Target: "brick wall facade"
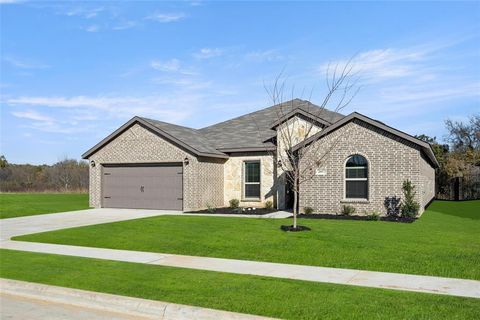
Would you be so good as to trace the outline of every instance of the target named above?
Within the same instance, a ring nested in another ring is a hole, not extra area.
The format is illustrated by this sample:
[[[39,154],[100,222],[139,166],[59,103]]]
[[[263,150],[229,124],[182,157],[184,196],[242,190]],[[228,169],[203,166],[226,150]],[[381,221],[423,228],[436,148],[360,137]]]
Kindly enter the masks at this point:
[[[356,207],[356,214],[375,211],[385,214],[386,210],[384,203],[385,198],[391,196],[402,197],[402,184],[404,180],[410,179],[417,189],[417,201],[423,206],[433,197],[434,189],[434,170],[422,156],[419,147],[398,137],[358,120],[354,120],[312,144],[310,148],[317,148],[323,152],[324,160],[320,165],[326,171],[326,175],[315,175],[309,180],[300,186],[299,202],[301,211],[307,206],[320,213],[340,213],[342,205],[347,204]],[[369,197],[367,201],[353,201],[344,198],[345,184],[344,180],[345,164],[348,157],[355,154],[360,154],[367,159],[369,166],[368,182],[369,186]],[[300,165],[306,165],[310,159],[303,159]]]
[[[183,175],[184,211],[200,209],[205,207],[207,203],[220,207],[223,203],[223,160],[209,159],[198,159],[194,156],[175,146],[139,124],[135,124],[116,138],[92,155],[89,159],[95,161],[95,167],[90,167],[90,207],[101,207],[101,190],[102,164],[139,163],[182,162],[187,156],[189,160],[189,165],[183,165]]]
[[[419,191],[420,193],[421,201],[420,203],[423,208],[430,203],[429,202],[435,197],[435,170],[429,163],[427,159],[423,153],[419,159],[420,163],[420,175],[422,187]]]
[[[417,146],[359,120],[354,120],[312,144],[310,148],[317,148],[325,153],[318,156],[326,156],[320,165],[327,174],[315,176],[300,186],[299,206],[301,211],[306,205],[321,213],[339,213],[343,204],[355,206],[357,215],[373,211],[386,212],[384,204],[385,197],[395,196],[402,197],[401,183],[406,179],[410,179],[416,187],[418,200],[423,208],[433,198],[435,190],[435,171]],[[261,198],[259,202],[242,201],[240,205],[262,207],[267,200],[271,200],[282,208],[284,193],[281,172],[277,172],[275,155],[265,153],[250,153],[232,154],[229,159],[198,158],[165,140],[139,124],[135,124],[91,156],[89,160],[95,161],[96,165],[90,168],[90,206],[101,207],[101,192],[102,164],[175,162],[182,163],[185,158],[189,159],[188,165],[183,164],[183,194],[184,211],[203,209],[208,205],[217,207],[228,206],[228,201],[232,199],[242,200],[243,176],[243,160],[261,160]],[[348,157],[355,154],[363,155],[369,162],[369,201],[352,201],[344,198],[344,165]],[[302,165],[310,159],[304,159]]]

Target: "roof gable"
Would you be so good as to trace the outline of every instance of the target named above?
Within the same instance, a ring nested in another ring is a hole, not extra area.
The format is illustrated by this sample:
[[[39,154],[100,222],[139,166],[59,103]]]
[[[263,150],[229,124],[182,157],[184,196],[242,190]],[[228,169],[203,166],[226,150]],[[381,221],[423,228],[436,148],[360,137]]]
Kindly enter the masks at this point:
[[[149,129],[164,139],[173,144],[182,148],[196,156],[220,158],[228,158],[228,156],[212,147],[206,139],[200,134],[196,133],[197,130],[190,128],[180,126],[136,116],[130,120],[83,154],[82,158],[86,159],[113,140],[132,126],[137,123]]]
[[[414,144],[418,145],[427,156],[434,166],[438,168],[439,166],[438,162],[432,150],[430,145],[426,142],[416,138],[406,133],[399,130],[393,128],[381,122],[374,120],[359,113],[354,112],[321,131],[293,147],[292,149],[294,152],[305,146],[309,145],[313,142],[318,140],[353,120],[356,119],[360,120],[389,133],[399,137]]]
[[[331,123],[315,115],[310,112],[306,111],[301,108],[296,108],[283,116],[275,122],[273,123],[272,128],[273,129],[277,128],[277,127],[291,119],[297,116],[308,121],[310,121],[323,127],[331,125]]]

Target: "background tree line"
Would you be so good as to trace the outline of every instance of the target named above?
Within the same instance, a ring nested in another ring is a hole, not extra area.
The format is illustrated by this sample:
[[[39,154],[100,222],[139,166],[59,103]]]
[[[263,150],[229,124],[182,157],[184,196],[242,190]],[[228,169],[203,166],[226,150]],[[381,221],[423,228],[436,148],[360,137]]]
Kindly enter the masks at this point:
[[[426,135],[420,135],[416,137],[431,144],[434,153],[440,165],[436,175],[437,183],[437,192],[436,197],[440,199],[452,199],[454,190],[455,178],[460,177],[461,181],[460,188],[464,199],[480,199],[480,114],[473,114],[466,122],[447,120],[445,122],[447,133],[445,140],[448,144],[439,144],[435,137],[430,137]]]
[[[79,161],[66,158],[52,165],[10,164],[3,154],[0,158],[0,192],[43,192],[47,191],[58,192],[88,192],[89,179],[88,164],[86,161]]]
[[[480,114],[475,114],[465,122],[446,120],[445,125],[448,133],[445,138],[446,144],[439,143],[435,137],[430,137],[423,134],[416,137],[431,144],[434,153],[440,165],[436,175],[437,179],[437,189],[436,196],[440,199],[452,199],[453,180],[457,177],[461,177],[464,199],[480,199]],[[42,192],[46,191],[65,192],[87,192],[89,181],[88,162],[66,158],[52,165],[10,164],[3,154],[0,158],[0,192]]]

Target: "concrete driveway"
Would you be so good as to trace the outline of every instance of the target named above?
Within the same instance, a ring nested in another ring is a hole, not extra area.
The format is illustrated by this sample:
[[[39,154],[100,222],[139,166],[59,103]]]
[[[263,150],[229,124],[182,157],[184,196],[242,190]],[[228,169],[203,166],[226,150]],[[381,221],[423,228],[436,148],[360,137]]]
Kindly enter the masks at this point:
[[[0,240],[7,240],[14,236],[36,233],[68,228],[106,223],[127,220],[150,217],[169,214],[174,215],[182,214],[178,211],[149,210],[133,209],[123,209],[101,208],[99,209],[92,209],[58,213],[46,214],[4,219],[0,219]]]
[[[67,212],[37,215],[5,219],[0,219],[0,241],[9,240],[11,237],[68,228],[129,220],[164,215],[178,215],[228,217],[261,218],[283,219],[291,216],[291,212],[279,211],[264,215],[246,215],[208,214],[201,214],[183,213],[182,211],[164,210],[130,209],[103,208],[91,209]]]

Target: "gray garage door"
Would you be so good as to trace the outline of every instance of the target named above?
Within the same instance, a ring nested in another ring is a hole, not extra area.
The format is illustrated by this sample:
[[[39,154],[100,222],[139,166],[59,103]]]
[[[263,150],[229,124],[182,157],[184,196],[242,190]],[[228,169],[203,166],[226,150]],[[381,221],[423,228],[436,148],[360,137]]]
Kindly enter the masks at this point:
[[[102,184],[103,207],[120,208],[159,209],[182,210],[183,206],[182,192],[183,180],[182,165],[121,165],[116,166],[107,166],[103,167]]]

